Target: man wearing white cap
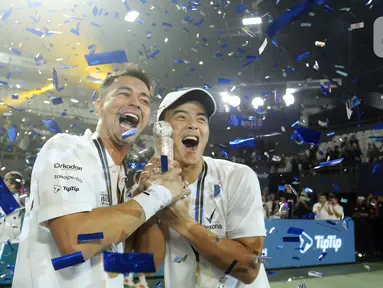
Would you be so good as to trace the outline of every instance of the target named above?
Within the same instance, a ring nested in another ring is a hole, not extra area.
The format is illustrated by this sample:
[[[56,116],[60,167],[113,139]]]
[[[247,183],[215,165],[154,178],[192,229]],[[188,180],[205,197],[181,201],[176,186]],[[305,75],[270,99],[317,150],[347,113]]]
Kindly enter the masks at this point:
[[[248,166],[203,156],[209,137],[209,120],[216,111],[216,104],[212,95],[203,89],[195,88],[170,93],[162,100],[157,115],[157,121],[164,120],[170,123],[173,129],[174,159],[183,170],[181,175],[191,191],[190,197],[179,200],[174,204],[158,214],[163,235],[157,228],[157,235],[150,234],[150,239],[157,239],[148,250],[160,255],[166,240],[165,263],[165,287],[181,287],[185,288],[204,287],[218,287],[224,284],[225,288],[233,287],[240,288],[247,287],[268,288],[269,284],[261,256],[265,233],[265,229],[260,187],[256,174]]]

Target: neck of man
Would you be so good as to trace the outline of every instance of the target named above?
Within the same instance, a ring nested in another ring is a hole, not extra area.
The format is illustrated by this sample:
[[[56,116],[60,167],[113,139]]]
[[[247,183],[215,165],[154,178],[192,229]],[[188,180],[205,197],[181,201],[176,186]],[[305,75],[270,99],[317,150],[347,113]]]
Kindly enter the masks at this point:
[[[203,158],[201,156],[201,159],[197,164],[193,165],[180,165],[180,168],[183,170],[181,174],[182,179],[186,181],[190,184],[194,183],[198,178],[202,169],[203,162]]]
[[[95,133],[96,137],[100,137],[103,144],[106,150],[109,154],[116,165],[120,165],[127,154],[129,150],[129,146],[128,145],[124,146],[119,146],[114,143],[113,142],[106,134],[101,131],[96,131]]]

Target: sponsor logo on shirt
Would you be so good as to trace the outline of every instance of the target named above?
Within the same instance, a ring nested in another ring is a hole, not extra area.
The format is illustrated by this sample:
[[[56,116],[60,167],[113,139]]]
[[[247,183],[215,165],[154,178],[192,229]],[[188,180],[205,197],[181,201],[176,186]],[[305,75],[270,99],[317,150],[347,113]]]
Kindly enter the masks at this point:
[[[75,191],[73,192],[78,192],[79,190],[80,189],[75,186],[66,186],[54,185],[54,193],[58,193],[59,192],[63,189],[68,192]]]
[[[213,220],[214,214],[215,216],[216,209],[214,209],[210,216],[211,217],[205,217],[209,224],[210,224],[212,225],[204,225],[205,228],[209,230],[220,229],[222,229],[223,228],[221,224],[219,223],[212,224]]]
[[[57,192],[61,191],[62,187],[58,185],[54,185],[53,189],[54,187],[54,193],[59,193]]]
[[[76,164],[68,165],[63,163],[59,164],[61,163],[55,163],[54,166],[54,168],[60,168],[62,170],[80,171],[82,171],[83,168],[75,165]]]
[[[101,205],[104,206],[110,206],[109,197],[107,192],[100,191],[102,192],[100,192],[101,200],[100,198],[101,202]]]
[[[76,180],[76,181],[81,183],[83,182],[82,179],[81,179],[78,177],[76,177],[68,175],[56,175],[55,174],[54,179],[72,180]]]

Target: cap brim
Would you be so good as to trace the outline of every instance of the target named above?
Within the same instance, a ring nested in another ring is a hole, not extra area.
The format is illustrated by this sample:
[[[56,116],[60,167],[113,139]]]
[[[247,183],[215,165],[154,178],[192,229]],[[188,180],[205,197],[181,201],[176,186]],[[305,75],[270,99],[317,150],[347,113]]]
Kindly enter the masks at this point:
[[[216,110],[216,104],[215,100],[211,94],[205,90],[201,88],[191,88],[193,89],[184,90],[173,92],[165,96],[161,104],[157,114],[157,121],[159,121],[167,109],[182,100],[182,102],[187,101],[196,101],[202,104],[206,111],[207,115],[209,119],[215,114]],[[169,95],[173,93],[180,93],[171,95],[174,99],[167,102],[166,101],[166,97],[171,96]],[[166,105],[161,106],[164,101],[166,103]]]

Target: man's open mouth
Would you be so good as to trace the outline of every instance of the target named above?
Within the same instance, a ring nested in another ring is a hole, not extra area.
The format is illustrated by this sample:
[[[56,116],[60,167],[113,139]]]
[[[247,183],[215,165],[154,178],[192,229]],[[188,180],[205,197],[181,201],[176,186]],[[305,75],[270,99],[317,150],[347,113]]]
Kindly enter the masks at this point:
[[[119,119],[120,124],[123,128],[128,129],[137,128],[138,125],[140,120],[138,115],[134,113],[126,113],[124,114],[120,114]]]
[[[182,140],[183,145],[187,148],[197,149],[199,142],[199,138],[200,137],[196,136],[188,135],[190,136],[185,136]]]

